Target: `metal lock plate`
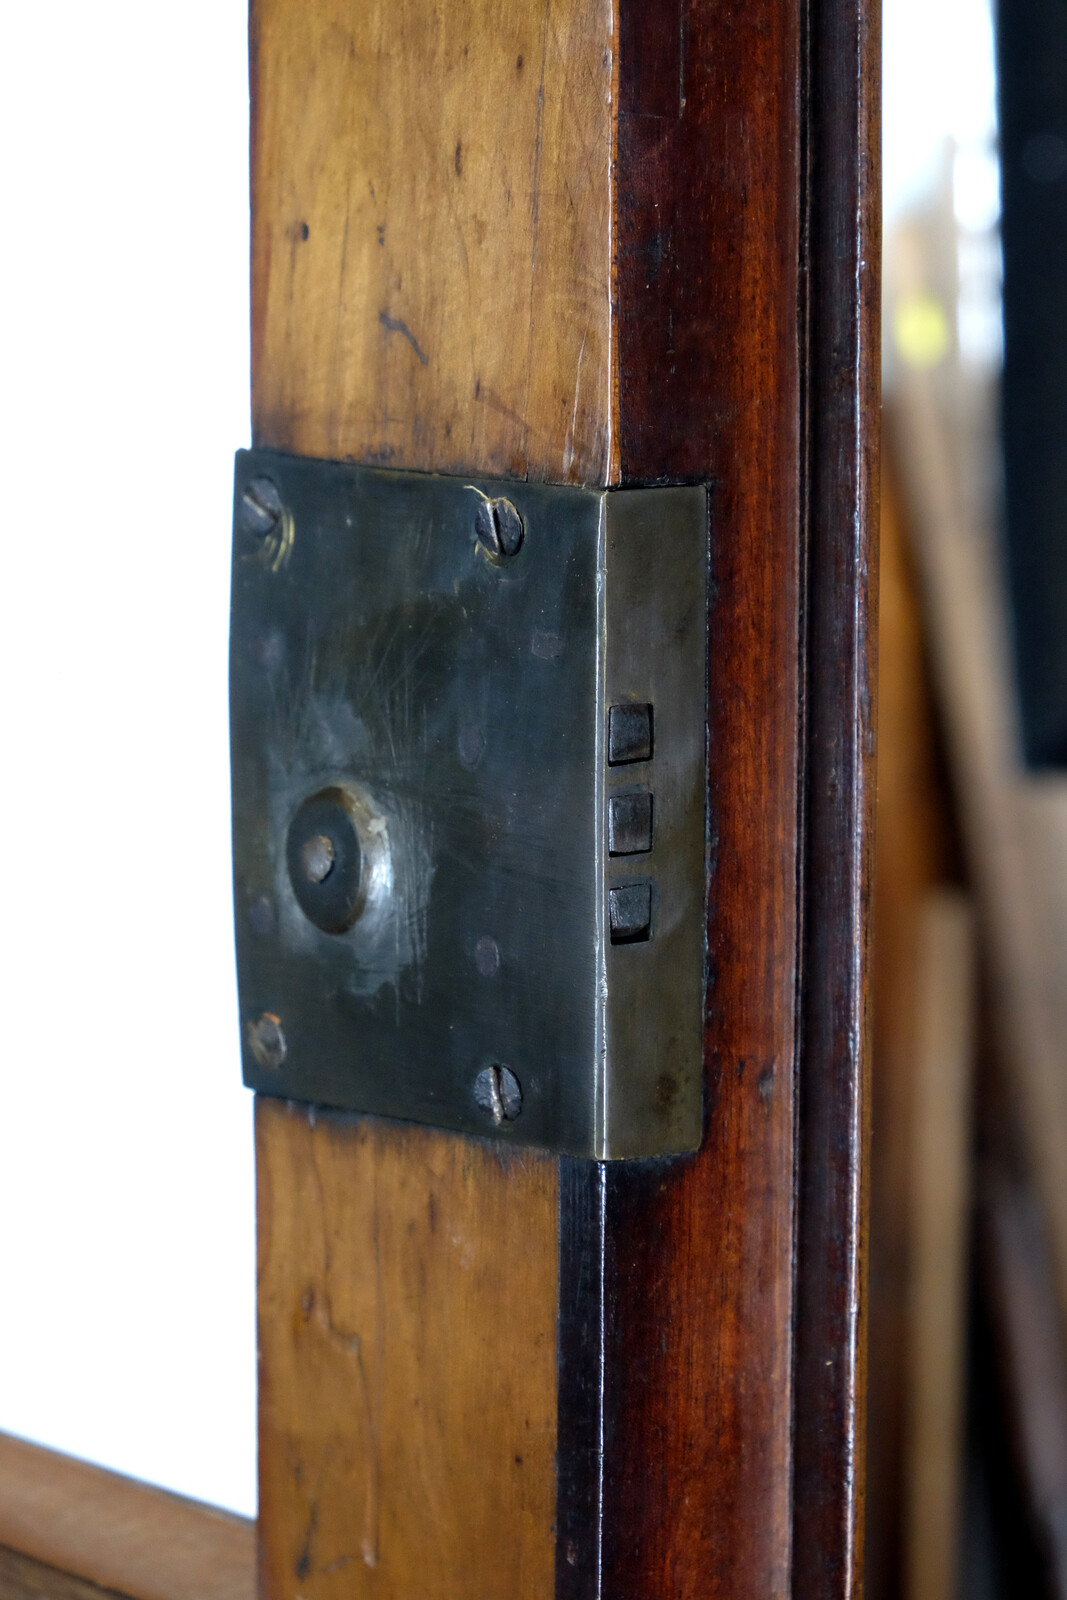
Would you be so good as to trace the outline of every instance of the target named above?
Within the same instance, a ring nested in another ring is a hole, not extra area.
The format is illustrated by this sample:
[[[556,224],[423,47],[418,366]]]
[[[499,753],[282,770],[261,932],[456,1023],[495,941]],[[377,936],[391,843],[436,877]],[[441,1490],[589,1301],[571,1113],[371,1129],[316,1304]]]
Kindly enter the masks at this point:
[[[693,1150],[701,1139],[705,946],[707,503],[704,487],[607,491],[396,473],[254,451],[237,454],[232,582],[231,713],[236,935],[245,1081],[261,1093],[404,1118],[601,1159]]]

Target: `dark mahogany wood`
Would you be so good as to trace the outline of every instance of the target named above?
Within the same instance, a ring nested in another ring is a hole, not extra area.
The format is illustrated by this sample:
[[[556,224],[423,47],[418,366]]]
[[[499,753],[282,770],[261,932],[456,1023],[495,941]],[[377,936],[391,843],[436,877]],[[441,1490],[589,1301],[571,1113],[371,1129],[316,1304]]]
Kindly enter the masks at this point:
[[[735,4],[627,2],[621,10],[617,192],[618,439],[623,482],[708,480],[713,484],[710,697],[709,961],[706,1142],[694,1159],[564,1173],[561,1184],[560,1489],[557,1595],[675,1600],[748,1595],[843,1596],[858,1584],[862,1499],[861,1308],[865,926],[870,828],[871,660],[868,609],[870,516],[877,458],[877,146],[872,89],[878,17],[842,2],[811,10],[773,0]]]
[[[589,1219],[581,1236],[585,1282],[603,1286],[578,1308],[587,1321],[601,1314],[603,1481],[598,1485],[599,1539],[585,1583],[563,1592],[647,1599],[786,1594],[789,1585],[795,1010],[798,921],[796,845],[800,774],[801,384],[798,317],[800,246],[800,9],[779,0],[678,4],[629,0],[621,11],[617,295],[620,463],[624,482],[699,479],[712,481],[710,928],[705,1144],[692,1160],[618,1167],[560,1189]],[[577,1230],[564,1226],[561,1282],[578,1275],[566,1252]],[[564,1387],[559,1416],[574,1401]]]
[[[867,1067],[869,1058],[868,941],[874,794],[873,741],[876,634],[871,611],[877,544],[880,360],[880,16],[877,4],[857,5],[855,0],[820,0],[810,11],[805,202],[808,220],[806,367],[807,388],[808,538],[806,673],[805,902],[801,1005],[799,1190],[796,1367],[794,1596],[841,1600],[861,1589],[864,1474]]]

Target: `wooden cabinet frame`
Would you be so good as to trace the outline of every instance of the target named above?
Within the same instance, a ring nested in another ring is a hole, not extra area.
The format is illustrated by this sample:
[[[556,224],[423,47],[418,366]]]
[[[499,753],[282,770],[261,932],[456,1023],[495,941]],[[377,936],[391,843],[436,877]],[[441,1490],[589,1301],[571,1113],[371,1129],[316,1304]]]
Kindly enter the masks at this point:
[[[826,1600],[859,1592],[862,1569],[866,979],[874,670],[870,616],[878,456],[879,278],[878,10],[855,0],[252,0],[253,443],[299,453],[412,468],[597,484],[705,481],[711,486],[709,953],[705,1143],[692,1158],[601,1165],[500,1148],[428,1129],[261,1100],[257,1106],[260,1392],[259,1594],[266,1600],[594,1600],[737,1600],[754,1595]]]
[[[862,1284],[866,906],[872,785],[871,524],[877,489],[878,267],[877,11],[852,3],[549,0],[549,4],[255,0],[253,7],[253,407],[256,444],[403,467],[607,484],[705,480],[712,485],[710,950],[705,1143],[693,1159],[602,1166],[494,1150],[430,1131],[259,1103],[262,1589],[273,1600],[360,1595],[844,1596],[858,1588],[862,1494]]]

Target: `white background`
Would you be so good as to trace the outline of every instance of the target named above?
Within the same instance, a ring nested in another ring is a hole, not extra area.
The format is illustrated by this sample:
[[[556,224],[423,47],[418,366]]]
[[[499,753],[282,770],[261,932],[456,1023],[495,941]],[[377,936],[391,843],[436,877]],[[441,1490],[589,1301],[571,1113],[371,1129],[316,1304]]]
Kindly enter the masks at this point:
[[[995,68],[991,0],[883,0],[883,164],[885,225],[888,232],[907,209],[924,200],[937,181],[946,139],[961,147],[978,145],[995,135]]]
[[[0,1428],[247,1513],[254,1513],[254,1234],[250,1096],[240,1086],[230,913],[226,660],[232,450],[248,441],[248,262],[246,9],[244,0],[185,0],[177,7],[114,0],[6,6],[0,17],[0,708],[3,730],[0,817]]]

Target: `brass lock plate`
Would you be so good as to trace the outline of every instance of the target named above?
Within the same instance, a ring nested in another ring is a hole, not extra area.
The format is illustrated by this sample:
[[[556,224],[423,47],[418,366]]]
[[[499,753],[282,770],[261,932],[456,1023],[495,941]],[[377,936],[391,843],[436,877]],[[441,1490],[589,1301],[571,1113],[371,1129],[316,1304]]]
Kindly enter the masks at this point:
[[[692,1150],[701,1142],[706,923],[707,494],[703,486],[608,491],[384,471],[245,450],[236,459],[231,632],[231,718],[235,919],[245,1082],[264,1094],[418,1121],[603,1160]]]

